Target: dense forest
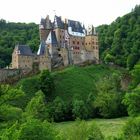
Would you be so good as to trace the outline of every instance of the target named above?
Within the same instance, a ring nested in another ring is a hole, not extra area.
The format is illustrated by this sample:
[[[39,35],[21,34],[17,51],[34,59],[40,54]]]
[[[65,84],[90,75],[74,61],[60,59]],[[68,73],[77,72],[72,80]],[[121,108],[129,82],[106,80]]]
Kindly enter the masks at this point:
[[[105,63],[110,63],[110,62],[121,66],[129,68],[127,69],[132,69],[135,64],[139,61],[140,57],[140,6],[136,6],[132,11],[131,13],[127,14],[122,17],[118,17],[112,24],[108,25],[102,25],[98,27],[99,38],[100,48],[100,54],[102,61],[107,62]]]
[[[6,22],[5,20],[1,19],[0,22],[0,68],[9,65],[11,61],[11,56],[14,48],[16,44],[27,44],[31,47],[33,51],[36,51],[39,45],[39,32],[38,25],[37,25],[34,23],[30,23],[28,24],[24,23],[20,23]]]

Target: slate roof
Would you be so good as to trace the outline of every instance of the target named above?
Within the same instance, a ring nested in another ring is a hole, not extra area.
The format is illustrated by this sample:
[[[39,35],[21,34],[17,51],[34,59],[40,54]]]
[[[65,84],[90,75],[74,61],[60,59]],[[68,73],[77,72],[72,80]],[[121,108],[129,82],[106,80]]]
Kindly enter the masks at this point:
[[[45,42],[43,41],[42,40],[39,46],[39,48],[37,54],[38,55],[44,55],[45,51]]]
[[[55,15],[54,20],[54,28],[59,28],[64,29],[64,22],[60,19],[62,18]]]
[[[72,27],[72,31],[75,32],[84,33],[83,30],[84,29],[81,24],[80,22],[71,20],[68,20],[68,27]]]
[[[17,45],[16,47],[20,54],[23,55],[34,55],[32,52],[31,48],[29,46],[25,45]]]

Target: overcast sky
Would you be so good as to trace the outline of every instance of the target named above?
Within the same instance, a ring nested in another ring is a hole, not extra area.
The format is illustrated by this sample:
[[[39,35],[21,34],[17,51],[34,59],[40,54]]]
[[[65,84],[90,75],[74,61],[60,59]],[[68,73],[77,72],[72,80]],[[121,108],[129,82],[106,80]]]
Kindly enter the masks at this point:
[[[41,18],[42,17],[46,17],[47,14],[49,14],[51,18],[52,18],[55,13],[59,16],[70,19],[77,20],[86,24],[86,25],[91,24],[95,26],[97,26],[103,24],[109,24],[113,21],[119,16],[123,16],[125,14],[129,12],[134,8],[136,4],[140,4],[140,0],[0,0],[0,19],[2,18],[8,21],[19,22],[27,22],[25,23],[32,22],[39,23]]]

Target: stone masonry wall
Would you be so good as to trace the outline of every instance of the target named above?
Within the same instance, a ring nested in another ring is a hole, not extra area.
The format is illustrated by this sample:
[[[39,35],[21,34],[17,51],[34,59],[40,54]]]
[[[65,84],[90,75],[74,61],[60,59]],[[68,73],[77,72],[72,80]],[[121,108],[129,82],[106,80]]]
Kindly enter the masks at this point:
[[[0,69],[0,83],[5,83],[9,84],[7,83],[11,84],[17,81],[23,77],[24,77],[32,72],[28,69],[22,69],[24,70],[18,69]]]

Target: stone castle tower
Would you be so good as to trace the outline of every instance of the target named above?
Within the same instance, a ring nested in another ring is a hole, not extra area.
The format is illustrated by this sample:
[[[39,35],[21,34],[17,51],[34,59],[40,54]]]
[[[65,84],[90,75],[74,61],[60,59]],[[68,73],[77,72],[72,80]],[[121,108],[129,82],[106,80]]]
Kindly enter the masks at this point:
[[[53,22],[49,19],[48,15],[45,19],[41,19],[40,26],[39,24],[40,40],[40,45],[37,54],[33,54],[31,50],[28,46],[24,45],[17,45],[14,50],[12,57],[12,67],[14,68],[29,69],[33,70],[34,68],[38,68],[39,70],[57,68],[55,67],[66,66],[72,64],[81,64],[87,61],[89,61],[95,63],[99,63],[99,52],[98,37],[95,29],[93,26],[89,26],[87,30],[85,28],[79,21],[77,21],[66,19],[64,21],[59,17],[55,15],[54,17],[54,21]]]

